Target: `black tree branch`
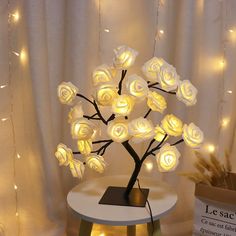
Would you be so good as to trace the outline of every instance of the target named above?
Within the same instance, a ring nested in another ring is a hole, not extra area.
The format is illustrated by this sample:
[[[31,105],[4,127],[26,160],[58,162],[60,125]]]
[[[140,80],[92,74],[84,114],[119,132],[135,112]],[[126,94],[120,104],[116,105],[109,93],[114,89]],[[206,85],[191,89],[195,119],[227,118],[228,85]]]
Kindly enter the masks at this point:
[[[176,142],[170,145],[173,146],[174,146],[183,142],[185,140],[181,139]]]
[[[88,119],[88,120],[92,119],[93,120],[102,120],[98,117],[91,116],[83,115],[83,117]]]
[[[77,94],[75,95],[84,99],[93,105],[94,105],[92,101],[83,95],[81,94]]]
[[[90,152],[93,153],[97,153],[97,155],[103,155],[105,152],[108,146],[112,144],[113,142],[113,140],[101,140],[93,142],[93,144],[102,143],[102,142],[106,142],[106,144],[105,144],[98,149],[94,151]],[[73,151],[73,154],[81,154],[81,152],[77,151]]]
[[[143,158],[145,158],[145,157],[149,151],[152,145],[156,140],[154,139],[152,139],[149,144],[141,160],[141,162],[143,162]]]
[[[92,142],[94,144],[96,144],[106,142],[111,142],[113,140],[109,139],[107,140],[100,140]]]
[[[108,146],[113,143],[113,140],[111,140],[108,142],[100,148],[97,152],[98,155],[104,155],[105,152]]]
[[[96,111],[99,117],[104,124],[107,125],[107,122],[103,117],[101,113],[95,100],[94,100],[93,104]]]
[[[149,151],[146,152],[143,156],[141,160],[143,163],[144,161],[149,155],[153,155],[153,151],[154,152],[159,149],[160,149],[162,144],[163,144],[166,139],[167,135],[168,136],[166,133],[162,140],[157,146],[153,148]]]
[[[121,95],[122,89],[122,83],[124,79],[127,72],[127,70],[122,70],[122,73],[120,81],[118,87],[118,94]]]
[[[149,115],[152,110],[150,108],[144,116],[145,119],[148,115]]]
[[[158,87],[151,87],[153,88],[161,91],[167,93],[172,94],[176,94],[176,92],[172,91],[167,91]]]
[[[154,86],[160,84],[157,82],[154,83],[150,84],[149,83],[148,87],[151,88]]]
[[[111,121],[115,119],[115,114],[113,114],[108,118],[107,123],[107,124]]]

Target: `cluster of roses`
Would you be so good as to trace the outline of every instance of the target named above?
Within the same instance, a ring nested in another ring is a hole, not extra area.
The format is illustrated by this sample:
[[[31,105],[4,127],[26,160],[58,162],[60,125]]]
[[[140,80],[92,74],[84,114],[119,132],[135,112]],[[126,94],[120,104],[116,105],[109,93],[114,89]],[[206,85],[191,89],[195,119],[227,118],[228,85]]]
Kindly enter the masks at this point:
[[[124,79],[127,69],[134,64],[138,52],[126,46],[120,46],[115,51],[115,55],[112,66],[102,65],[96,68],[93,73],[93,83],[96,87],[95,98],[97,104],[101,107],[110,107],[111,111],[115,118],[108,122],[107,133],[110,138],[115,142],[121,143],[130,140],[137,143],[143,141],[153,138],[157,141],[161,142],[171,136],[181,136],[187,145],[193,148],[199,148],[203,141],[203,133],[194,123],[185,124],[178,118],[171,114],[165,115],[160,124],[154,127],[151,121],[142,117],[130,121],[126,118],[133,110],[135,103],[145,100],[148,107],[152,111],[163,113],[167,107],[167,103],[164,96],[150,89],[158,89],[168,93],[176,94],[177,98],[188,106],[196,104],[197,89],[187,80],[181,81],[174,67],[170,65],[161,58],[154,57],[145,63],[141,69],[147,80],[135,74],[128,76],[125,83],[126,91],[121,93],[122,80],[119,84],[115,83],[117,71],[122,69],[122,78]],[[86,163],[92,168],[100,172],[104,171],[105,165],[103,157],[99,155],[91,155],[93,148],[92,143],[98,132],[96,125],[85,118],[80,102],[77,105],[72,108],[69,114],[69,123],[71,123],[71,133],[73,138],[78,140],[78,149],[80,153],[86,156]],[[176,168],[180,154],[176,147],[166,143],[159,151],[156,155],[159,171],[170,171]],[[57,149],[56,156],[61,164],[66,165],[70,165],[73,175],[81,177],[84,169],[83,165],[77,160],[73,162],[73,158],[72,151],[63,144],[59,144]],[[78,88],[69,82],[64,82],[58,86],[58,97],[63,104],[72,104],[74,99],[78,92]],[[70,154],[68,159],[66,153]],[[80,174],[73,174],[75,172]]]

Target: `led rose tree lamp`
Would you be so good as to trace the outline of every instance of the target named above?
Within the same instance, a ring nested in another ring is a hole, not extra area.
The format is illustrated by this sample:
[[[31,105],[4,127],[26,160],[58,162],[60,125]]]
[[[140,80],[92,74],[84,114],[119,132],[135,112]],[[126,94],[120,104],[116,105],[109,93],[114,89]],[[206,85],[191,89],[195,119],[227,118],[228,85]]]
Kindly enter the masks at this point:
[[[92,75],[93,81],[96,91],[92,100],[79,93],[79,89],[70,82],[63,82],[58,87],[58,96],[61,103],[69,105],[74,105],[71,109],[68,116],[68,121],[71,126],[71,134],[73,139],[77,140],[78,151],[73,151],[65,145],[60,143],[57,147],[55,155],[58,160],[60,165],[69,166],[72,174],[75,177],[82,178],[86,166],[102,174],[107,164],[103,157],[107,148],[114,142],[119,143],[127,150],[135,163],[135,167],[130,179],[126,187],[108,187],[100,202],[103,204],[145,206],[146,200],[149,190],[145,189],[140,190],[133,187],[136,181],[142,166],[147,157],[152,156],[156,158],[157,165],[160,172],[166,172],[173,171],[179,163],[180,154],[178,150],[175,146],[183,141],[189,146],[193,148],[199,148],[203,141],[203,132],[193,123],[185,124],[173,114],[166,114],[159,124],[153,125],[152,121],[147,119],[151,111],[163,114],[167,107],[167,103],[165,99],[160,93],[167,93],[176,96],[176,98],[190,107],[196,103],[197,89],[187,80],[180,80],[175,68],[162,59],[154,57],[145,63],[142,68],[145,79],[135,74],[129,75],[125,81],[127,69],[133,65],[138,53],[134,50],[126,46],[119,46],[115,51],[115,55],[112,66],[102,65],[96,68]],[[147,112],[144,116],[131,120],[128,117],[134,109],[135,104],[141,102],[145,102],[147,106]],[[94,115],[85,115],[82,108],[82,102],[75,103],[75,97],[77,97],[92,105],[95,111]],[[143,155],[139,156],[129,142],[137,143],[146,141],[150,141]],[[101,134],[96,122],[101,122],[107,126],[107,133],[108,139],[96,140]],[[111,113],[109,118],[105,119],[102,113],[104,107],[109,107]],[[170,136],[178,138],[175,142],[170,144],[167,141]],[[121,71],[121,79],[116,83],[117,74]],[[80,155],[80,160],[73,158],[76,154]],[[93,148],[98,144],[102,144],[101,148]],[[122,87],[125,82],[125,89]]]

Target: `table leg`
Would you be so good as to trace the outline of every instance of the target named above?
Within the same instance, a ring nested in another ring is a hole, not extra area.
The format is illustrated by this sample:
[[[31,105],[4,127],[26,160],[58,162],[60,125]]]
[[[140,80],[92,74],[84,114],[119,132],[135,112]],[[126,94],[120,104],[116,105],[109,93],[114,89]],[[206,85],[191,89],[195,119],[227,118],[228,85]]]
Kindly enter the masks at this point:
[[[153,228],[152,223],[150,222],[147,224],[148,236],[161,236],[160,222],[161,221],[157,220],[155,221],[154,222],[154,231]]]
[[[127,227],[127,236],[136,236],[136,225],[130,225],[128,226]]]
[[[91,234],[93,223],[91,222],[89,222],[85,220],[81,219],[81,221],[79,231],[79,236],[90,236]]]

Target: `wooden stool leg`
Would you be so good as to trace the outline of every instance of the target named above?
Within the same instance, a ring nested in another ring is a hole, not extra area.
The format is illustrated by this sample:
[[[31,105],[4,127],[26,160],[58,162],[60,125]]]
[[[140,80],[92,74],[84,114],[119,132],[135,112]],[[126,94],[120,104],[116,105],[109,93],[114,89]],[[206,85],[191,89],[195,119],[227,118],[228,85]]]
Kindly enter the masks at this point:
[[[148,236],[161,236],[160,221],[158,220],[156,221],[154,221],[154,232],[153,230],[152,223],[150,222],[147,224]]]
[[[93,223],[89,222],[85,220],[81,219],[81,221],[79,231],[79,236],[90,236],[91,234]]]
[[[136,236],[136,225],[130,225],[128,226],[127,227],[127,236]]]

